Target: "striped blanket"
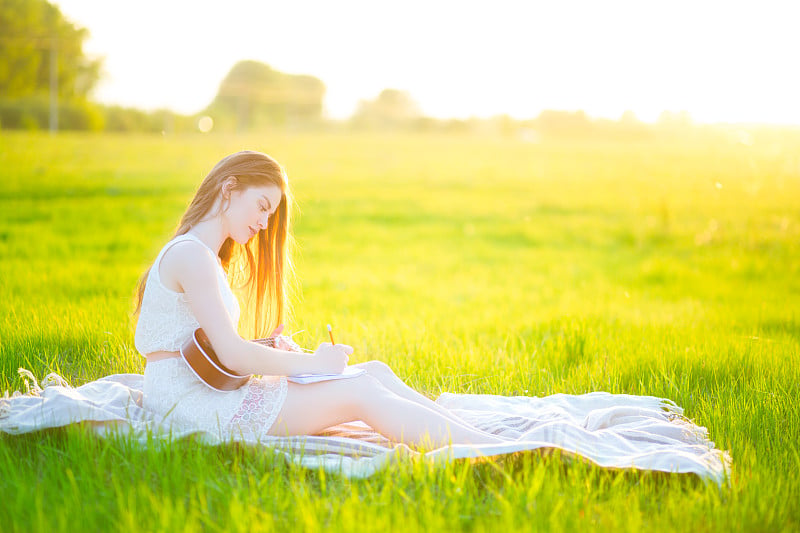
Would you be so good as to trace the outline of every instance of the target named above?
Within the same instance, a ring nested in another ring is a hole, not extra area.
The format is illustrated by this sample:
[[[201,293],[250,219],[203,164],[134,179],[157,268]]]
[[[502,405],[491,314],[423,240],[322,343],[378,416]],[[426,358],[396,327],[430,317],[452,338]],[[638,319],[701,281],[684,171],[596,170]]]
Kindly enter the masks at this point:
[[[557,394],[544,397],[481,395],[443,393],[436,401],[470,424],[505,439],[503,444],[479,445],[455,444],[422,453],[387,439],[359,421],[331,427],[318,436],[272,437],[244,444],[265,447],[304,467],[321,468],[350,477],[368,477],[391,463],[414,457],[438,463],[460,460],[489,460],[510,454],[558,452],[562,455],[585,460],[605,468],[626,468],[693,474],[720,483],[728,479],[731,462],[729,454],[714,447],[706,430],[684,417],[682,409],[669,400],[655,397],[594,392],[580,395]],[[148,438],[169,439],[193,437],[212,445],[241,440],[234,437],[189,430],[177,433],[163,424],[159,417],[142,407],[143,376],[138,374],[111,375],[75,388],[56,374],[47,375],[41,386],[30,372],[20,368],[20,373],[26,380],[27,392],[0,397],[0,432],[20,434],[82,422],[101,437],[122,431],[146,445]]]

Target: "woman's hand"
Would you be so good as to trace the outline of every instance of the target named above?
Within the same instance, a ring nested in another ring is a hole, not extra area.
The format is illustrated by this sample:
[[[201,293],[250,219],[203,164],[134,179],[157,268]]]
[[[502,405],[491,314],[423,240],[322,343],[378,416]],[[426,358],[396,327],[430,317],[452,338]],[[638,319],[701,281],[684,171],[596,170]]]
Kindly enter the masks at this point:
[[[353,349],[350,345],[340,344],[331,345],[333,344],[326,342],[321,344],[314,353],[313,357],[314,361],[315,373],[326,374],[335,374],[342,373],[349,359],[349,355],[353,353]]]
[[[269,338],[274,338],[274,347],[281,350],[288,351],[299,351],[287,342],[286,341],[281,334],[284,329],[284,324],[280,324],[269,336]]]

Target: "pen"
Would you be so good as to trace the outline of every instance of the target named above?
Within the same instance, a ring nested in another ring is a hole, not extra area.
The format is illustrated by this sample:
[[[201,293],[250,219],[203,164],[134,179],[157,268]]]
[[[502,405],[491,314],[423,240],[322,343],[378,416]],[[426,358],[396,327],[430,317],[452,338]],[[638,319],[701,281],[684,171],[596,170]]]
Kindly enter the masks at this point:
[[[335,344],[332,333],[332,328],[330,324],[328,324],[327,327],[329,335],[331,340],[331,344],[334,345],[336,345]]]

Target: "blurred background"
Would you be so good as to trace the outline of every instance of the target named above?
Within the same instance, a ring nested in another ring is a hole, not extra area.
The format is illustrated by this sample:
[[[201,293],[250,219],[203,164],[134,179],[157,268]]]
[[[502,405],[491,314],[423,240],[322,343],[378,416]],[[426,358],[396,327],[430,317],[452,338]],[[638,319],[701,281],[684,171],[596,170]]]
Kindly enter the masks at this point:
[[[36,531],[63,530],[80,507],[87,529],[164,530],[164,523],[204,527],[221,515],[228,524],[312,524],[351,523],[367,530],[494,530],[531,529],[531,516],[551,529],[575,530],[585,523],[611,530],[673,530],[797,530],[800,425],[800,120],[796,2],[569,0],[356,1],[0,0],[0,392],[24,390],[20,366],[40,377],[55,371],[76,386],[112,373],[143,372],[144,360],[134,349],[134,288],[174,230],[202,178],[222,156],[243,149],[265,150],[285,166],[297,201],[294,310],[286,328],[304,348],[327,340],[327,323],[355,350],[351,363],[380,358],[411,386],[434,398],[443,391],[536,396],[604,391],[671,398],[735,458],[733,490],[656,477],[584,475],[581,468],[528,469],[513,461],[492,468],[493,476],[424,473],[398,485],[396,476],[343,491],[338,481],[292,473],[253,462],[249,482],[241,484],[237,458],[226,471],[251,493],[227,490],[217,453],[187,477],[180,462],[133,458],[104,447],[90,454],[82,439],[65,448],[32,438],[0,450],[0,510]],[[118,478],[98,475],[97,456],[132,466]],[[163,479],[183,480],[190,485],[164,485]]]
[[[230,1],[225,4],[150,0],[133,3],[84,0],[3,0],[0,4],[0,129],[130,131],[165,133],[251,132],[271,128],[299,130],[392,130],[452,132],[510,136],[533,142],[552,137],[623,138],[684,135],[714,126],[747,143],[753,124],[784,128],[800,124],[799,85],[793,54],[800,48],[800,34],[793,29],[792,2],[693,2],[589,1],[539,2],[520,1],[476,2],[373,2],[356,0],[277,2]]]

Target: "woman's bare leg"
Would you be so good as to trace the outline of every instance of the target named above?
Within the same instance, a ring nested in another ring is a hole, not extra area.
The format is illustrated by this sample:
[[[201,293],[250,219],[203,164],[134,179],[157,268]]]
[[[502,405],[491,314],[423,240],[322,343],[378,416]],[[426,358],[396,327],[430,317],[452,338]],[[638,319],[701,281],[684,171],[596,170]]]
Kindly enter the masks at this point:
[[[385,387],[399,396],[415,402],[438,412],[447,418],[461,424],[468,424],[465,421],[459,418],[446,408],[438,404],[410,387],[399,378],[388,365],[380,361],[373,360],[362,363],[351,365],[352,366],[365,369],[367,373],[380,381]],[[477,431],[482,431],[478,428],[473,428]]]
[[[384,436],[392,440],[425,447],[440,447],[451,443],[462,444],[491,444],[507,442],[502,439],[479,431],[459,421],[446,418],[439,413],[415,402],[399,396],[387,388],[378,380],[368,375],[363,375],[359,377],[304,385],[290,383],[286,400],[269,434],[274,436],[309,435],[317,433],[330,426],[357,420],[362,420]]]

